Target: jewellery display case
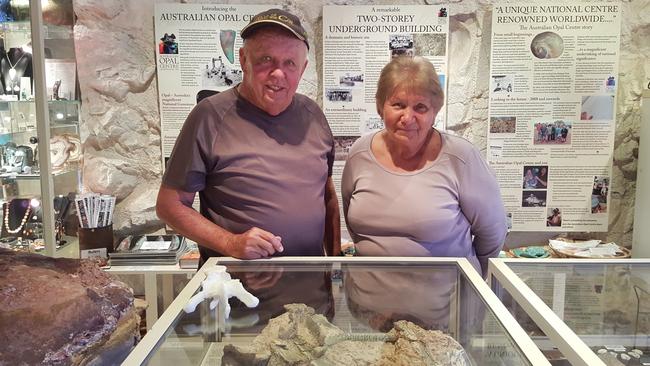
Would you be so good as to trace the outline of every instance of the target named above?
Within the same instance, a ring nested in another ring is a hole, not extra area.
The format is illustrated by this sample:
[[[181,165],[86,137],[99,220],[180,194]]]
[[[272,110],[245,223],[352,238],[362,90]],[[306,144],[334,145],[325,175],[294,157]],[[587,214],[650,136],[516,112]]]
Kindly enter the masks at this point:
[[[424,364],[433,364],[432,348],[449,358],[441,364],[468,365],[550,365],[546,358],[523,331],[467,260],[463,258],[337,257],[281,257],[272,259],[245,261],[229,258],[210,258],[175,299],[125,361],[124,365],[182,365],[254,364],[253,358],[237,361],[231,352],[237,348],[265,343],[257,337],[279,330],[270,346],[285,357],[300,359],[306,364],[353,364],[357,357],[360,364],[395,363],[400,359],[385,360],[386,352],[403,344],[394,338],[398,328],[415,324],[417,329],[438,330],[436,341],[408,338],[430,358]],[[259,299],[259,305],[249,308],[246,299],[229,298],[229,318],[225,318],[226,306],[221,301],[211,310],[207,300],[200,302],[194,311],[187,313],[183,308],[197,303],[196,298],[211,293],[200,288],[207,274],[215,271],[218,265],[222,265],[237,284]],[[303,353],[299,356],[284,352],[298,347]],[[299,322],[297,313],[309,315],[303,324]],[[316,328],[328,330],[319,335]],[[425,330],[413,330],[417,335]]]
[[[52,2],[31,1],[27,2],[11,1],[0,9],[0,180],[2,188],[0,195],[1,215],[0,246],[43,253],[52,256],[78,256],[74,224],[70,202],[81,186],[81,145],[79,135],[80,104],[78,98],[74,49],[72,0]]]
[[[533,340],[540,344],[549,340],[556,344],[573,365],[650,365],[650,261],[631,259],[594,260],[576,259],[491,259],[489,266],[489,280],[493,290]]]

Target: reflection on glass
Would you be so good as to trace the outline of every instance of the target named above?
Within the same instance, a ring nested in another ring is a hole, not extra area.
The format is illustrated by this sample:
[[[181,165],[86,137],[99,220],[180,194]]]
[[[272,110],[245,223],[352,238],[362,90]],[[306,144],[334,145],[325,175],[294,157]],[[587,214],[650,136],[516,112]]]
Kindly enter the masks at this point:
[[[475,289],[454,265],[420,265],[398,266],[344,265],[341,270],[333,270],[331,265],[287,265],[261,266],[257,263],[244,263],[227,266],[232,277],[240,280],[246,289],[261,300],[258,307],[250,309],[236,299],[231,297],[231,315],[225,324],[217,324],[215,313],[205,301],[195,313],[180,315],[150,361],[149,365],[207,364],[247,364],[292,359],[308,364],[312,361],[328,364],[351,364],[358,362],[393,364],[408,354],[416,355],[427,364],[438,362],[457,365],[514,365],[527,364],[494,316],[481,300]]]
[[[650,361],[650,266],[642,264],[604,264],[581,263],[550,264],[539,265],[508,263],[512,270],[589,346],[608,364],[619,362],[626,364],[642,364]],[[513,301],[507,306],[525,330],[534,335],[541,335],[539,329]]]

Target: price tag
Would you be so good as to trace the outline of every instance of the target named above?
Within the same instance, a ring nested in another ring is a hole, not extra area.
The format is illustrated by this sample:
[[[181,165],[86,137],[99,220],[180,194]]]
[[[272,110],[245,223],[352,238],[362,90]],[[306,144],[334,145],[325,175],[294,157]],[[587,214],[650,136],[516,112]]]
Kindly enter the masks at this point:
[[[107,258],[107,249],[105,248],[99,248],[95,249],[91,249],[81,250],[80,253],[80,257],[81,259],[85,259],[93,257],[96,257]]]
[[[140,248],[142,250],[168,250],[171,244],[171,241],[146,241],[144,242],[143,242]]]

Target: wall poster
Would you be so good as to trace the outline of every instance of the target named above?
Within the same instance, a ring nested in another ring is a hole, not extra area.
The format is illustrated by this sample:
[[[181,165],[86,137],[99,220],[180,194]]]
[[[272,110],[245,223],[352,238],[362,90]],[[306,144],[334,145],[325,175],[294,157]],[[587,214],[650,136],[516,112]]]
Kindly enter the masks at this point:
[[[359,136],[383,129],[383,123],[376,110],[375,97],[377,82],[382,68],[394,57],[406,55],[411,56],[423,56],[433,63],[440,78],[442,88],[446,91],[446,84],[449,42],[449,5],[373,5],[363,6],[333,5],[323,7],[323,110],[328,120],[335,138],[336,146],[336,158],[333,177],[340,201],[340,185],[341,177],[349,149]],[[437,116],[435,123],[436,128],[445,129],[446,104]],[[341,208],[342,233],[345,237],[347,232]]]
[[[562,3],[551,3],[495,5],[493,9],[489,108],[488,160],[496,172],[513,231],[607,231],[615,123],[616,90],[618,79],[621,10],[618,3]]]
[[[177,137],[186,118],[199,99],[213,91],[223,91],[239,83],[243,79],[239,62],[238,51],[243,43],[239,33],[255,14],[268,9],[268,5],[216,4],[156,4],[155,13],[155,41],[161,129],[163,168],[170,155]]]

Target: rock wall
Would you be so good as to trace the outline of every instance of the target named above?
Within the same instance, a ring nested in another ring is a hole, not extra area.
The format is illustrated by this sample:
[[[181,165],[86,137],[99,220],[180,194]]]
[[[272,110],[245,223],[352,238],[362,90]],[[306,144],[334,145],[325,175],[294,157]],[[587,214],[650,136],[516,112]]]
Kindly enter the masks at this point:
[[[160,123],[158,111],[153,23],[154,0],[74,0],[74,10],[78,18],[75,27],[75,43],[82,96],[82,138],[84,145],[84,186],[87,190],[116,195],[118,199],[114,227],[118,234],[155,231],[164,227],[155,214],[155,200],[161,177]],[[622,11],[621,48],[617,114],[611,190],[609,232],[599,237],[627,246],[631,246],[634,213],[636,171],[639,137],[641,95],[650,53],[650,0],[632,0],[621,3]],[[496,1],[457,0],[453,1],[408,1],[399,4],[451,4],[450,19],[450,61],[448,103],[448,128],[467,138],[482,150],[486,149],[489,69],[492,6]],[[311,38],[310,62],[299,91],[322,103],[321,88],[322,53],[320,47],[322,35],[322,6],[332,4],[364,5],[398,3],[387,1],[315,1],[303,0],[275,2],[257,0],[259,4],[281,5],[301,17]],[[536,242],[536,235],[518,233],[515,245]],[[179,1],[190,3],[244,3],[222,1]]]

